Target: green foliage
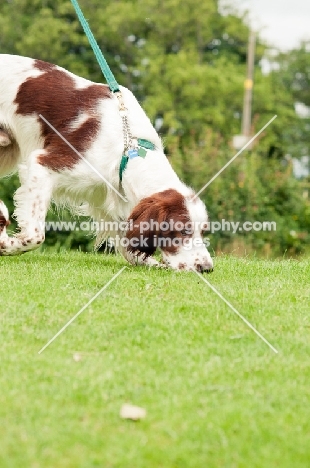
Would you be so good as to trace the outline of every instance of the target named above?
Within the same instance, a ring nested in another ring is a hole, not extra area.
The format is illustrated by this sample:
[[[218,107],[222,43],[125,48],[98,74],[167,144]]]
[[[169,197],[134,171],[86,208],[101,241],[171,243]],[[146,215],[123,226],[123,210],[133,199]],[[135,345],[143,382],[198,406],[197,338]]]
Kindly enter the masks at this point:
[[[309,199],[304,197],[305,192],[303,186],[293,176],[291,162],[286,160],[280,161],[276,158],[266,158],[264,152],[260,150],[260,143],[251,151],[245,151],[219,176],[209,185],[201,195],[207,206],[211,221],[222,222],[222,220],[244,223],[265,222],[272,221],[276,223],[276,231],[239,231],[235,234],[231,231],[217,232],[209,235],[211,246],[215,251],[229,251],[233,250],[240,255],[253,251],[268,256],[281,256],[286,252],[289,256],[307,252],[310,241],[310,206]],[[186,152],[179,151],[180,146],[176,140],[171,160],[179,175],[197,191],[204,186],[232,157],[235,153],[234,149],[229,150],[216,133],[209,131],[206,136],[204,141],[197,145],[194,137]]]
[[[300,47],[289,52],[285,53],[281,53],[273,59],[278,65],[277,69],[272,72],[272,78],[277,84],[277,88],[281,90],[285,88],[287,91],[286,95],[290,97],[294,102],[299,103],[305,106],[310,106],[310,41],[300,43]],[[303,118],[296,118],[296,114],[287,127],[284,138],[285,146],[290,154],[297,158],[303,155],[310,155],[309,135],[310,129],[310,115],[309,110]]]
[[[298,101],[310,106],[310,41],[303,41],[299,47],[287,53],[280,54],[277,58],[281,66],[281,73],[283,81],[293,94],[294,98]]]
[[[224,15],[219,9],[217,0],[129,0],[81,0],[80,5],[107,60],[120,83],[131,88],[164,138],[167,153],[180,176],[189,184],[199,190],[235,153],[231,146],[232,136],[240,133],[247,46],[249,31],[245,19],[237,15],[231,7]],[[262,75],[259,62],[265,51],[264,45],[258,40],[256,52],[255,81],[253,107],[253,135],[277,113],[277,118],[261,137],[254,150],[239,157],[203,194],[213,220],[230,215],[239,221],[251,217],[262,220],[267,217],[278,222],[278,231],[274,233],[240,233],[233,237],[228,232],[212,236],[214,249],[218,249],[241,243],[242,247],[272,254],[281,254],[286,250],[293,254],[304,251],[309,238],[309,201],[301,195],[309,188],[303,187],[294,180],[291,168],[282,164],[287,153],[295,157],[309,153],[309,120],[297,118],[294,108],[296,98],[308,104],[309,53],[307,44],[303,44],[300,49],[276,58],[279,68],[268,75]],[[56,63],[75,73],[98,82],[103,81],[101,72],[69,0],[5,0],[0,5],[0,52],[26,55]],[[90,249],[90,238],[84,241],[81,233],[49,233],[47,243]],[[16,185],[16,179],[6,179],[1,186],[0,196],[7,201],[11,196]],[[61,214],[67,219],[71,216],[65,211]],[[57,213],[51,213],[52,220],[58,217]]]

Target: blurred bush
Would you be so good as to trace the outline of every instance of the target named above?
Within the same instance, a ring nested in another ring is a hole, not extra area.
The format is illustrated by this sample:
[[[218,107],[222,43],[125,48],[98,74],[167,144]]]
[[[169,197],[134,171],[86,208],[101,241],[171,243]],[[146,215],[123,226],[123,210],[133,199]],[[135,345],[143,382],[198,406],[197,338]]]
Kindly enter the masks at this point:
[[[99,44],[118,81],[133,91],[164,138],[167,154],[181,178],[198,190],[236,153],[230,145],[232,136],[240,133],[247,46],[249,31],[247,18],[237,13],[234,4],[223,12],[217,0],[129,0],[80,0],[80,4]],[[253,135],[277,113],[277,118],[264,133],[251,151],[246,151],[213,182],[202,194],[210,213],[211,220],[256,221],[276,221],[277,232],[220,232],[210,235],[212,248],[217,251],[252,252],[273,256],[302,254],[309,248],[309,179],[299,181],[294,178],[291,164],[286,156],[297,157],[309,155],[310,149],[309,141],[310,117],[300,118],[295,111],[296,101],[310,106],[309,87],[310,48],[308,43],[303,43],[299,49],[283,54],[270,54],[271,73],[263,74],[259,62],[269,50],[258,37],[256,48],[253,111]],[[18,54],[53,62],[93,81],[105,81],[69,0],[3,0],[0,4],[0,47],[2,53]],[[93,242],[87,232],[48,232],[45,245],[90,250]],[[12,214],[12,195],[18,184],[16,177],[0,180],[0,196],[8,205]],[[49,220],[72,219],[71,214],[65,210],[49,212]]]
[[[211,221],[255,222],[276,221],[276,231],[245,231],[234,233],[226,230],[208,234],[212,250],[219,252],[232,252],[238,255],[255,252],[260,255],[274,257],[285,255],[294,256],[309,252],[310,238],[310,202],[308,197],[310,182],[300,182],[293,177],[291,161],[280,162],[276,159],[263,157],[257,150],[244,152],[202,192],[201,198],[205,201]],[[204,143],[199,145],[193,142],[185,153],[180,151],[177,145],[171,149],[171,162],[183,180],[198,191],[228,162],[234,153],[209,132]],[[45,246],[51,246],[88,251],[92,250],[94,242],[91,233],[80,231],[67,232],[63,231],[49,231],[46,235]],[[12,213],[13,209],[12,196],[18,185],[17,176],[1,180],[0,198],[5,202]],[[73,220],[83,221],[83,218],[76,218],[68,210],[52,208],[48,214],[48,221]]]

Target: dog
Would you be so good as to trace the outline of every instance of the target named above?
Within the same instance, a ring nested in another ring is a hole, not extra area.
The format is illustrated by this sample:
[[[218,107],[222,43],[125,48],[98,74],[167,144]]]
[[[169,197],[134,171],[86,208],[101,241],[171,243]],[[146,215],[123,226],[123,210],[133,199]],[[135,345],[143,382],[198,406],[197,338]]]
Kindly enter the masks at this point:
[[[116,247],[130,263],[157,266],[163,265],[176,270],[195,270],[201,272],[213,271],[213,262],[202,237],[208,222],[208,216],[204,203],[177,176],[165,155],[162,141],[142,108],[132,93],[120,85],[120,94],[113,93],[106,84],[98,84],[77,76],[58,66],[32,58],[0,54],[0,177],[18,171],[20,186],[14,195],[15,209],[14,215],[19,229],[15,235],[8,235],[6,228],[9,222],[9,215],[4,203],[0,203],[0,255],[17,255],[40,247],[45,238],[45,217],[51,201],[69,206],[78,213],[89,217],[102,226],[102,221],[113,223],[113,229],[97,232],[99,243],[106,239],[112,239]],[[159,247],[163,261],[158,261],[152,256]],[[126,137],[131,141],[131,147],[126,147]],[[119,168],[125,162],[122,174]]]

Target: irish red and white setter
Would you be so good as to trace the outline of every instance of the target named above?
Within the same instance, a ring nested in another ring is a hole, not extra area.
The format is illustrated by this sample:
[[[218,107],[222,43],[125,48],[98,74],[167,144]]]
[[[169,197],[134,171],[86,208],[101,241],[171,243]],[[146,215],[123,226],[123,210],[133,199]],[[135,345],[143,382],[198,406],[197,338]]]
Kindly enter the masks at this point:
[[[142,139],[152,143],[154,149],[144,149],[130,158],[120,180],[120,164],[124,150],[124,125],[117,96],[111,92],[107,85],[97,84],[75,75],[58,66],[34,59],[9,55],[0,55],[0,177],[18,171],[20,186],[14,196],[16,208],[14,214],[19,228],[17,233],[9,235],[6,229],[9,222],[9,214],[4,204],[0,201],[0,255],[15,255],[37,248],[45,239],[44,227],[46,214],[51,200],[68,205],[102,225],[102,220],[113,222],[113,232],[98,233],[101,238],[119,239],[117,247],[129,262],[150,265],[160,264],[152,256],[158,246],[161,251],[163,264],[177,270],[213,271],[213,263],[202,237],[202,232],[208,221],[207,213],[203,202],[177,176],[164,153],[162,141],[133,94],[126,88],[120,87],[123,101],[127,111],[128,127],[134,140]]]

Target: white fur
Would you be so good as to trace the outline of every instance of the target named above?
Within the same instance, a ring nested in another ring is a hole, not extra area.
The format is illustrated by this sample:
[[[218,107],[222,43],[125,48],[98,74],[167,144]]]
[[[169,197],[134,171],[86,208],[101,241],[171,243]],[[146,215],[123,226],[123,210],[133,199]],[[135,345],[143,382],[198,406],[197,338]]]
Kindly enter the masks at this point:
[[[21,184],[14,197],[16,206],[15,215],[21,232],[11,238],[4,234],[0,239],[0,255],[14,255],[36,248],[44,241],[44,234],[42,227],[52,197],[57,202],[69,204],[77,210],[97,220],[126,220],[135,206],[144,198],[167,189],[174,189],[187,198],[193,195],[192,190],[182,183],[172,168],[164,152],[162,142],[153,126],[134,96],[128,89],[121,87],[124,103],[128,111],[128,119],[132,135],[153,142],[157,148],[153,151],[148,151],[146,157],[129,160],[121,185],[119,179],[119,165],[124,148],[123,129],[118,100],[115,96],[98,101],[100,120],[100,130],[97,138],[93,140],[90,147],[83,155],[112,186],[126,197],[128,202],[123,201],[82,159],[71,169],[66,169],[56,172],[38,163],[38,157],[44,154],[44,140],[41,134],[41,121],[37,114],[24,116],[17,113],[17,107],[14,101],[20,86],[28,78],[40,76],[43,72],[34,68],[34,59],[7,55],[0,55],[0,128],[8,129],[15,143],[12,148],[0,148],[0,176],[12,171],[18,171]],[[177,255],[165,255],[163,259],[166,265],[179,270],[179,263],[183,264],[182,269],[196,268],[201,270],[212,269],[212,260],[204,245],[189,251],[181,249]],[[208,219],[204,204],[198,199],[194,202],[186,202],[191,220],[204,222]],[[85,89],[93,83],[59,68],[74,79],[75,89]],[[76,130],[87,118],[87,114],[83,111],[72,121],[71,128]],[[130,261],[134,261],[133,256],[123,251],[124,256]],[[1,204],[0,210],[8,216],[7,209]],[[154,260],[148,259],[146,264],[157,264]],[[195,232],[195,236],[201,238],[200,232]],[[56,128],[61,133],[63,129]]]

